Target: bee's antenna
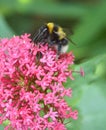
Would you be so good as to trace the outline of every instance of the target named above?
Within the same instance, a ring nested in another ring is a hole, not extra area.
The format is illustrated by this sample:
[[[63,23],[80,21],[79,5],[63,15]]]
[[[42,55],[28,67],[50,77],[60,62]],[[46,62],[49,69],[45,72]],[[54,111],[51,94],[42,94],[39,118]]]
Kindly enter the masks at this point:
[[[76,43],[71,40],[73,39],[67,39],[74,45],[78,45]]]

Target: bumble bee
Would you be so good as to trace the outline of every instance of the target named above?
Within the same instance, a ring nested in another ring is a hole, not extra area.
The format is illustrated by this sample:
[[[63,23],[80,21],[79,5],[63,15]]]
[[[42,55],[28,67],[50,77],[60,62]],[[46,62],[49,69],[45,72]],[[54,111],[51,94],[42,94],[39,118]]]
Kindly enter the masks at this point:
[[[57,52],[58,55],[67,51],[68,47],[68,40],[66,36],[66,34],[63,30],[62,27],[59,26],[51,22],[50,22],[46,24],[42,26],[41,26],[37,33],[34,34],[33,39],[32,39],[35,44],[43,44],[48,43],[48,46],[51,47],[56,47],[54,48],[58,51]]]

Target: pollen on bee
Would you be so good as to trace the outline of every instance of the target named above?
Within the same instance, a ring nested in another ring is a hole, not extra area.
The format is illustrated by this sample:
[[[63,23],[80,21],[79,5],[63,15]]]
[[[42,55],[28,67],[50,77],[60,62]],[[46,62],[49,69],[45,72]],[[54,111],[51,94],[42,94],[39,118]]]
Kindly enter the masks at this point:
[[[47,25],[49,29],[49,32],[52,33],[54,27],[54,23],[50,22],[52,23],[48,23]]]
[[[58,29],[59,38],[60,40],[64,38],[65,36],[66,38],[66,33],[64,33],[62,28],[60,26]]]

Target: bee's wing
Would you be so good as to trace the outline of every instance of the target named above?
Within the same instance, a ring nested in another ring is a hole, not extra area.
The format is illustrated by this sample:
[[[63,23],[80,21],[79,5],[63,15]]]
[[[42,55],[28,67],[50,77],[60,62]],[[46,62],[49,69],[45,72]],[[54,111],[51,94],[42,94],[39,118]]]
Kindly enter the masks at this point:
[[[69,30],[65,28],[64,30],[65,30],[68,35],[67,37],[68,41],[71,41],[69,42],[73,44],[74,45],[78,45],[74,42],[73,41],[69,36],[73,35],[74,34],[73,30]]]
[[[32,39],[34,42],[38,42],[42,41],[43,37],[47,30],[47,28],[42,27],[37,31],[39,32],[35,33]]]
[[[66,34],[71,35],[73,35],[74,34],[73,29],[65,28],[63,28],[66,33]]]
[[[39,32],[36,32],[33,37],[32,40],[32,41],[36,42],[34,41],[38,41],[39,37]]]

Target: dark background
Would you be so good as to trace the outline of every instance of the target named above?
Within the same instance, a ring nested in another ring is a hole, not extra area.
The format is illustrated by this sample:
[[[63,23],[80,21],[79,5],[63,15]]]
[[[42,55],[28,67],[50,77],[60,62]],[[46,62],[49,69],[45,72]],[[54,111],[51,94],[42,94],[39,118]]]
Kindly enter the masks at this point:
[[[29,33],[33,34],[39,27],[45,23],[50,22],[54,22],[62,26],[67,33],[69,38],[71,38],[76,44],[75,46],[70,43],[69,51],[72,50],[75,56],[75,70],[79,70],[81,66],[85,72],[84,78],[77,74],[74,75],[75,79],[74,81],[70,81],[70,80],[66,83],[66,87],[73,87],[73,96],[71,101],[67,99],[70,105],[71,105],[75,108],[77,108],[79,112],[79,116],[78,120],[74,121],[67,125],[68,130],[106,130],[106,0],[0,0],[0,38],[7,37],[11,37],[15,35],[20,35],[25,33]],[[0,129],[3,130],[3,126],[0,126]],[[73,35],[70,33],[73,32]]]

